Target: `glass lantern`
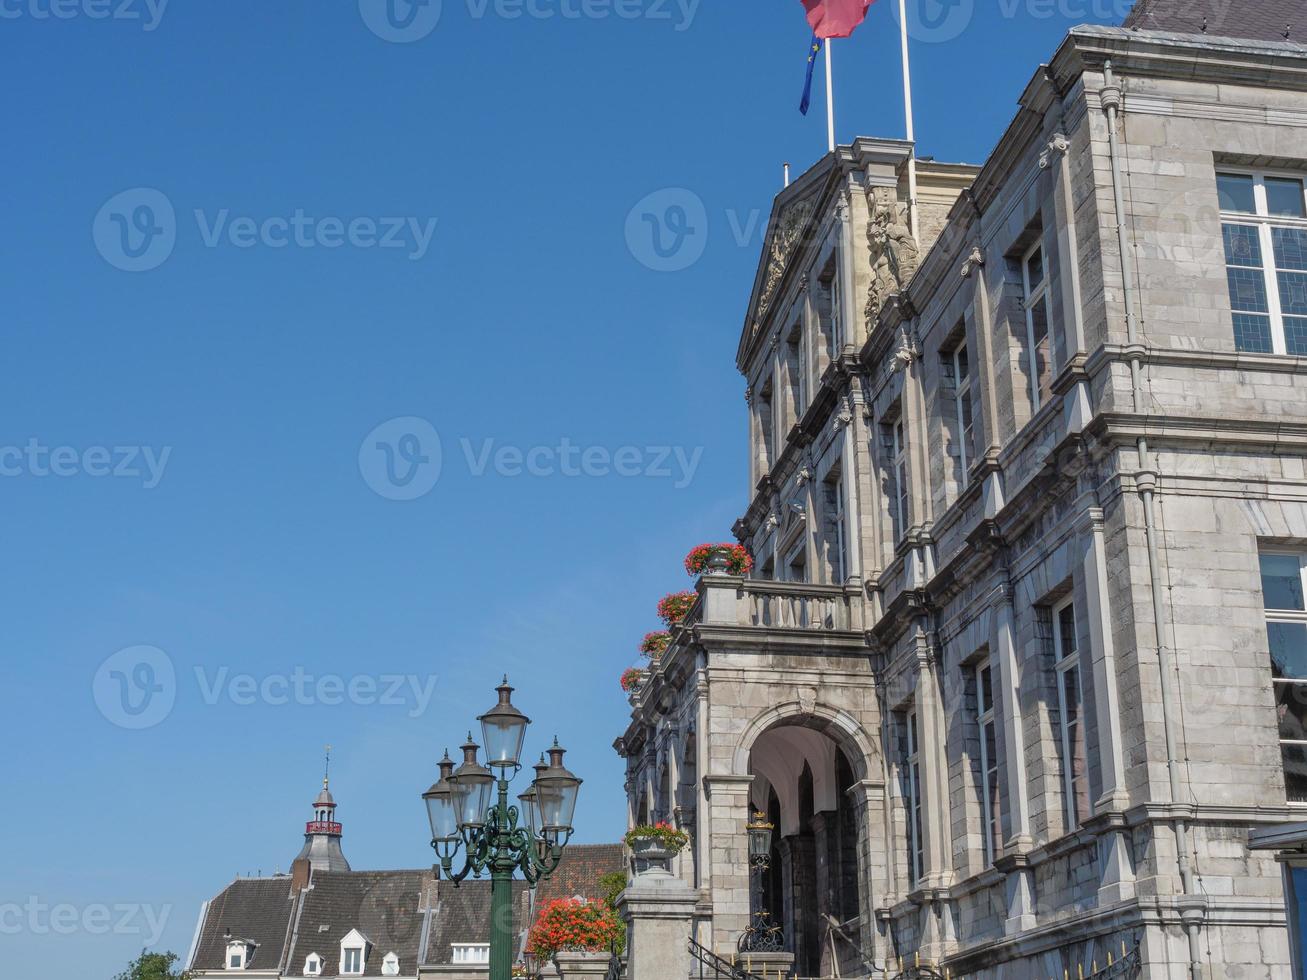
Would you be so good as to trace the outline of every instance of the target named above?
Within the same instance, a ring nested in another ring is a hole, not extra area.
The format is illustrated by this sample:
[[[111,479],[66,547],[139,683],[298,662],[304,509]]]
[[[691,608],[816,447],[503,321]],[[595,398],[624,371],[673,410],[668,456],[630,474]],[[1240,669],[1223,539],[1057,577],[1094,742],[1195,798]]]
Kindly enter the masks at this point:
[[[513,689],[505,676],[503,683],[497,689],[499,697],[498,703],[478,718],[482,728],[486,765],[503,770],[517,769],[527,726],[531,721],[510,702]]]
[[[496,779],[489,769],[477,763],[478,745],[473,741],[469,732],[467,743],[463,744],[464,761],[453,773],[451,781],[459,816],[460,829],[476,829],[485,825],[491,790]]]

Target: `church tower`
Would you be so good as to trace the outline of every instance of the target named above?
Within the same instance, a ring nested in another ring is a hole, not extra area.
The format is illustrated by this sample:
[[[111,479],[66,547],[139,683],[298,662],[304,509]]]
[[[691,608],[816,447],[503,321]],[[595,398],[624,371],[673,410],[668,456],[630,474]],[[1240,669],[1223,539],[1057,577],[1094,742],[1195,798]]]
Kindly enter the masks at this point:
[[[307,859],[313,871],[351,871],[350,866],[341,849],[342,826],[335,818],[336,803],[329,789],[329,760],[330,746],[327,750],[327,765],[324,771],[323,786],[314,803],[314,817],[306,824],[304,845],[296,860]]]

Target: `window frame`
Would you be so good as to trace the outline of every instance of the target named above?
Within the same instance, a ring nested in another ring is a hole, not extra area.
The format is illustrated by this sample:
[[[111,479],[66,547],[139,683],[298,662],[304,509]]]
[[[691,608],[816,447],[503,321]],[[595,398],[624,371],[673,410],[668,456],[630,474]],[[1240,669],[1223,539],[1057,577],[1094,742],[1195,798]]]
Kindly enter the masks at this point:
[[[846,583],[849,575],[848,549],[848,534],[846,523],[848,511],[845,494],[843,459],[831,469],[824,482],[826,488],[822,502],[824,511],[828,500],[832,505],[830,515],[824,515],[824,519],[829,521],[834,531],[833,551],[827,557],[827,564],[833,566],[833,585],[842,586]]]
[[[1078,830],[1093,812],[1089,799],[1087,742],[1085,733],[1083,673],[1078,631],[1080,624],[1073,593],[1051,607],[1053,649],[1058,697],[1059,723],[1059,743],[1062,751],[1064,814],[1067,833]],[[1067,674],[1075,672],[1075,716],[1074,733],[1069,720],[1067,697]],[[1063,634],[1062,613],[1070,608],[1072,620],[1071,651],[1064,653],[1066,638]],[[1078,780],[1073,767],[1074,757],[1073,748],[1078,748],[1085,767]],[[1077,794],[1077,781],[1083,789],[1083,795]]]
[[[943,354],[945,370],[952,384],[953,414],[959,448],[959,490],[969,485],[969,471],[975,461],[974,438],[974,406],[972,402],[973,369],[966,337],[962,336],[952,348]],[[966,424],[966,415],[969,409],[971,416],[971,425]],[[961,373],[964,358],[967,366],[965,376]]]
[[[906,791],[906,818],[908,835],[909,883],[914,886],[924,876],[924,803],[921,790],[921,771],[918,711],[914,705],[904,712],[905,735],[904,754],[904,783]]]
[[[1307,610],[1293,610],[1272,608],[1267,605],[1263,588],[1263,602],[1264,618],[1268,628],[1268,645],[1270,623],[1307,626]],[[1272,678],[1272,689],[1274,702],[1277,707],[1277,742],[1282,750],[1285,745],[1299,746],[1307,752],[1307,740],[1281,738],[1278,728],[1278,713],[1279,697],[1277,688],[1281,686],[1300,687],[1307,693],[1307,676],[1300,678]],[[1307,599],[1307,551],[1279,548],[1275,549],[1261,549],[1258,553],[1260,579],[1260,561],[1262,557],[1285,557],[1297,560],[1299,567],[1300,584]],[[1296,808],[1307,808],[1307,800],[1294,801],[1288,799],[1288,786],[1286,777],[1286,804]]]
[[[224,969],[230,971],[248,969],[252,951],[250,944],[244,941],[232,940],[226,944],[225,952]]]
[[[1001,803],[1002,781],[1001,755],[998,750],[996,700],[994,696],[994,664],[992,658],[986,657],[975,665],[975,704],[980,753],[980,776],[981,828],[984,863],[986,867],[992,866],[998,857],[1002,844]],[[989,758],[987,729],[993,729],[994,759]],[[989,698],[987,707],[985,697],[988,691]],[[994,782],[991,788],[991,774]]]
[[[1219,220],[1221,225],[1222,257],[1227,270],[1232,267],[1253,270],[1251,266],[1232,266],[1224,252],[1224,230],[1227,223],[1257,228],[1262,258],[1261,272],[1267,299],[1267,313],[1234,310],[1234,297],[1230,296],[1232,316],[1242,313],[1254,316],[1266,316],[1269,320],[1272,348],[1269,354],[1288,355],[1283,308],[1277,275],[1279,271],[1303,272],[1305,270],[1279,270],[1276,263],[1272,228],[1287,227],[1307,231],[1307,217],[1300,218],[1282,215],[1270,215],[1267,202],[1266,183],[1267,178],[1296,180],[1303,188],[1303,211],[1307,216],[1307,174],[1285,170],[1220,166],[1215,171],[1217,183],[1222,176],[1252,177],[1255,212],[1228,211],[1221,208],[1218,195]],[[1267,353],[1258,351],[1239,351],[1250,354]]]
[[[843,285],[840,266],[842,256],[838,242],[834,251],[835,265],[827,283],[827,294],[830,307],[830,320],[831,356],[832,360],[838,359],[844,348],[843,297]]]
[[[490,945],[486,943],[451,943],[451,962],[462,964],[488,964],[490,956]],[[478,955],[467,955],[474,953]]]
[[[907,536],[910,505],[908,490],[908,454],[905,419],[901,409],[898,414],[882,423],[883,449],[887,456],[886,463],[893,472],[894,492],[889,502],[895,545]]]
[[[365,969],[365,947],[357,945],[341,946],[340,976],[363,976]],[[350,954],[357,954],[357,969],[350,969]]]
[[[1041,234],[1021,255],[1021,277],[1023,292],[1023,308],[1027,355],[1029,359],[1031,411],[1032,416],[1040,411],[1051,397],[1054,352],[1052,342],[1053,332],[1048,254]],[[1047,369],[1050,386],[1049,399],[1044,398],[1041,382],[1041,374],[1038,369],[1033,310],[1042,301],[1044,305],[1045,325],[1044,341],[1047,345]],[[1041,256],[1041,278],[1037,285],[1032,285],[1029,276],[1029,262],[1037,251]]]

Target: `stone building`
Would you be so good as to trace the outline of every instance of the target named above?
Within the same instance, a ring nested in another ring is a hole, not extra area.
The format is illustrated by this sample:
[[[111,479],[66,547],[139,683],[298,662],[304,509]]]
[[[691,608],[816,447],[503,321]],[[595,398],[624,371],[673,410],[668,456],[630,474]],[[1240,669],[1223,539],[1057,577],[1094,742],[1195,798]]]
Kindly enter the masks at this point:
[[[489,879],[469,879],[459,885],[437,878],[431,870],[352,871],[340,847],[344,828],[335,818],[335,803],[325,781],[305,830],[305,844],[287,874],[234,880],[202,908],[186,966],[191,977],[242,977],[254,980],[312,977],[396,977],[411,980],[484,980],[488,976],[489,930],[491,899]],[[626,870],[627,861],[623,845],[571,845],[554,874],[531,891],[523,881],[514,882],[512,935],[517,936],[520,958],[525,959],[526,936],[537,910],[556,898],[599,899],[604,893],[600,879],[606,874]],[[415,805],[415,827],[421,827],[422,815]]]
[[[1282,877],[1275,853],[1248,840],[1307,815],[1307,572],[1307,27],[1301,2],[1141,2],[1123,27],[1076,27],[1020,95],[1017,115],[981,168],[914,159],[910,143],[864,138],[838,148],[777,196],[736,359],[747,385],[751,499],[734,532],[756,558],[750,577],[705,574],[693,609],[632,695],[631,722],[616,746],[627,762],[630,821],[671,819],[692,837],[673,870],[697,890],[696,936],[705,947],[733,949],[758,910],[772,913],[802,976],[891,976],[918,956],[965,978],[1050,978],[1137,949],[1144,977],[1283,977],[1291,974]],[[751,872],[746,827],[755,810],[777,827],[768,871]]]

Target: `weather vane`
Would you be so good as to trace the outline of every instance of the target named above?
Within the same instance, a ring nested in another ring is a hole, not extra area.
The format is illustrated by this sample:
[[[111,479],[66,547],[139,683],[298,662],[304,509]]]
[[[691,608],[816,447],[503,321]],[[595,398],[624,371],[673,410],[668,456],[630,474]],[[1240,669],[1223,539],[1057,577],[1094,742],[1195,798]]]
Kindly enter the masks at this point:
[[[328,744],[325,747],[324,779],[323,784],[325,790],[328,786],[329,776],[330,754],[332,749],[332,745]]]

